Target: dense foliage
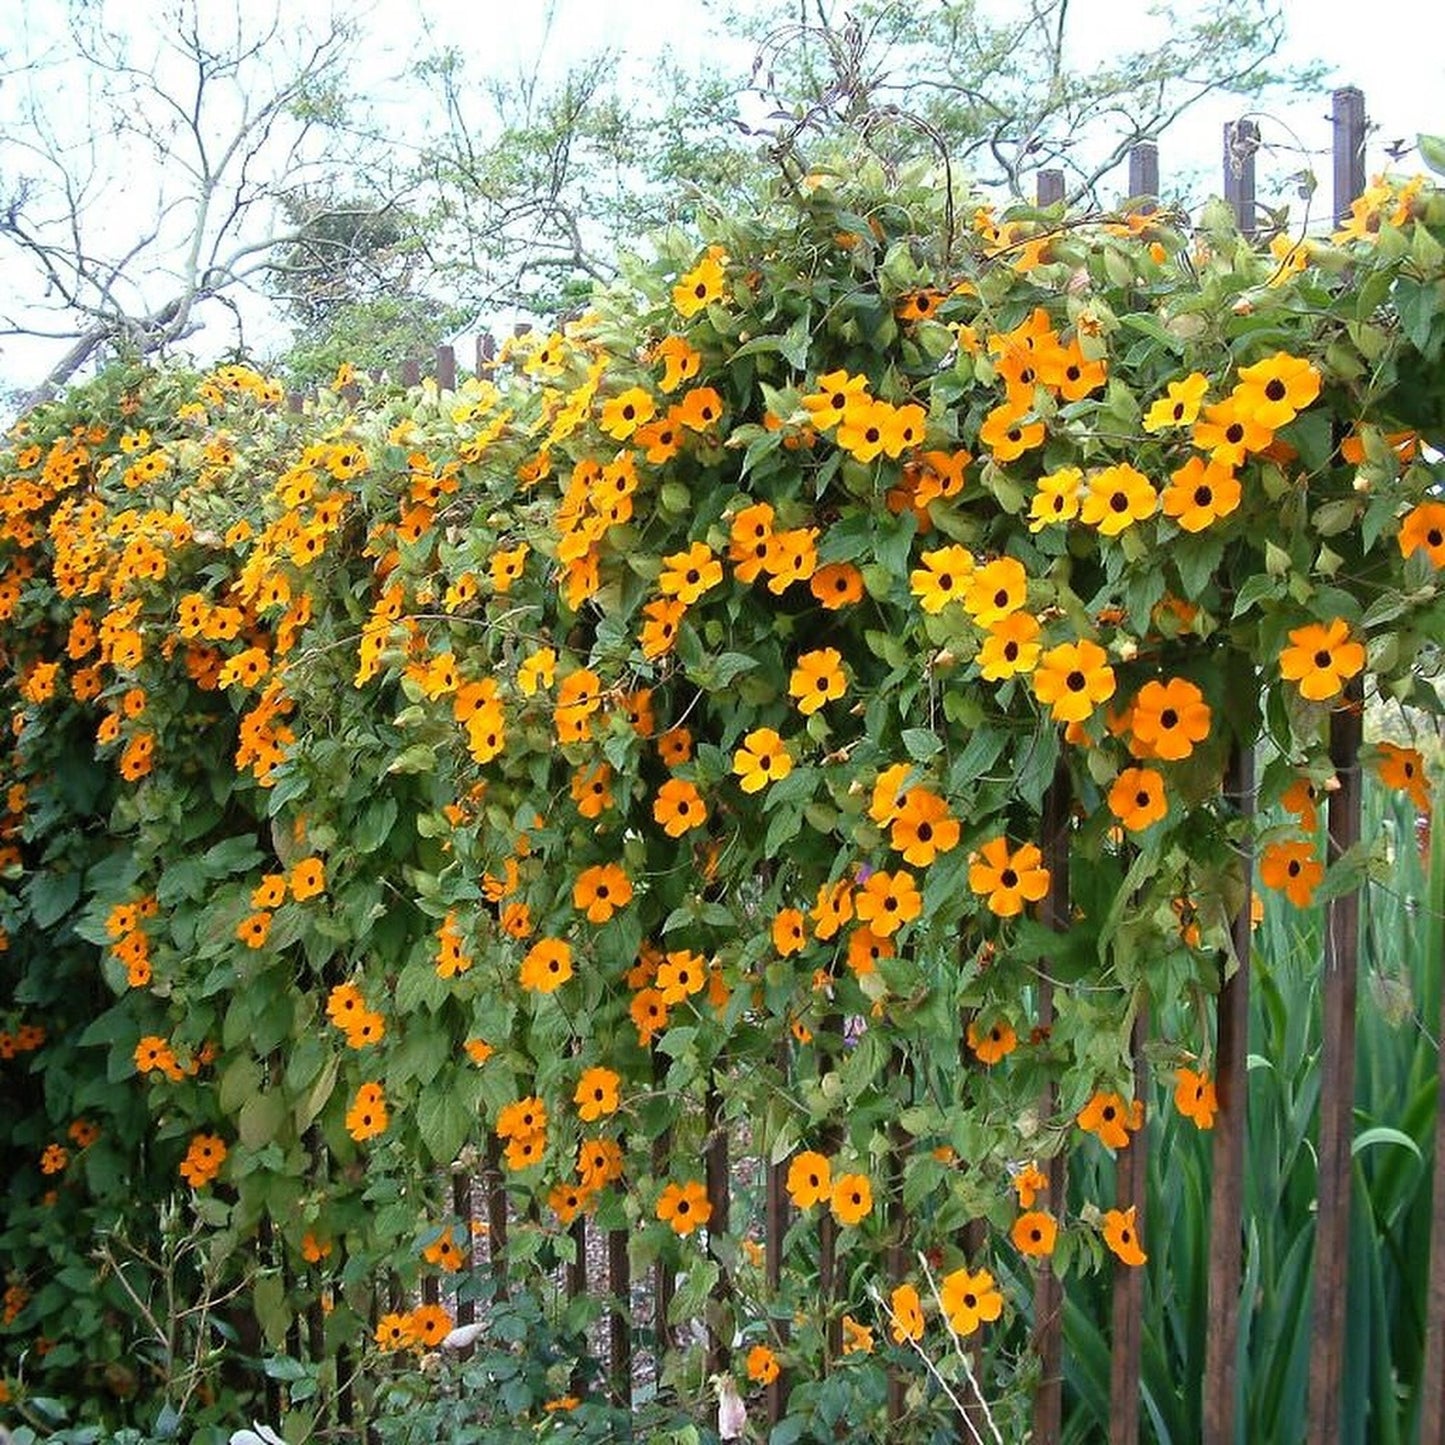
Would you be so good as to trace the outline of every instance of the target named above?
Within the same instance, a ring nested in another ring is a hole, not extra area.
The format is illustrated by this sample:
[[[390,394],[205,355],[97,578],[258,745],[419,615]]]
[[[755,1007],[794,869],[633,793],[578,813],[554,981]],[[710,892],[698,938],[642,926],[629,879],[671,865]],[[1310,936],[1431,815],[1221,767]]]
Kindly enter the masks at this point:
[[[1111,1202],[1048,1199],[1040,1166],[1061,1150],[1120,1151],[1156,1101],[1134,1098],[1130,1027],[1140,1007],[1174,1028],[1150,1049],[1178,1111],[1207,1129],[1214,1109],[1206,1002],[1227,969],[1254,856],[1274,907],[1297,908],[1360,884],[1370,843],[1325,870],[1316,796],[1332,787],[1329,718],[1373,695],[1436,711],[1445,507],[1436,497],[1445,420],[1445,196],[1421,182],[1373,187],[1336,239],[1256,250],[1215,214],[1192,236],[1145,212],[1090,221],[949,209],[926,174],[884,183],[863,164],[848,175],[814,173],[764,214],[669,238],[564,332],[527,338],[453,392],[346,385],[294,414],[255,371],[113,373],[22,421],[1,456],[6,800],[5,984],[6,1378],[117,1421],[137,1394],[188,1421],[230,1386],[228,1358],[290,1350],[308,1308],[319,1378],[283,1360],[297,1431],[355,1354],[440,1346],[455,1324],[446,1302],[414,1304],[423,1277],[488,1297],[445,1176],[497,1159],[516,1210],[506,1269],[545,1297],[577,1214],[630,1232],[633,1271],[661,1261],[681,1271],[674,1319],[706,1315],[745,1393],[788,1371],[791,1437],[884,1410],[886,1368],[907,1372],[909,1428],[926,1440],[970,1368],[1007,1439],[1027,1404],[1030,1271],[1141,1265],[1150,1243]],[[714,1219],[700,1158],[718,1132],[786,1172],[795,1214],[781,1284],[769,1285],[746,1174],[728,1220]],[[477,1405],[583,1433],[618,1429],[600,1391],[575,1404],[569,1351],[606,1302],[599,1293],[568,1308],[554,1366]],[[700,1342],[679,1337],[652,1409],[713,1419]],[[1425,806],[1422,757],[1384,741],[1367,754],[1386,780]],[[1260,747],[1259,813],[1224,790],[1232,751]],[[837,1278],[819,1282],[824,1233]]]

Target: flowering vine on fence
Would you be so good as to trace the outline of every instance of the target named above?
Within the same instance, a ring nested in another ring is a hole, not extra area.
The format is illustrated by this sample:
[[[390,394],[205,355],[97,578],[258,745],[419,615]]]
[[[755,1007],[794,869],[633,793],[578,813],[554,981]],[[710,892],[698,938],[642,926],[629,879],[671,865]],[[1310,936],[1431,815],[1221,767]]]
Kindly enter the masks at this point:
[[[1326,721],[1370,692],[1434,710],[1445,522],[1436,448],[1445,442],[1445,197],[1424,183],[1373,187],[1339,236],[1257,251],[1214,215],[1191,237],[1148,211],[1086,222],[979,209],[969,234],[952,238],[922,177],[885,189],[864,171],[818,176],[763,216],[716,223],[704,246],[677,235],[561,333],[522,340],[454,391],[367,386],[289,413],[276,386],[242,365],[209,374],[115,372],[20,422],[1,457],[0,617],[11,740],[5,751],[6,1084],[24,1103],[2,1126],[11,1181],[6,1356],[43,1331],[53,1367],[125,1359],[124,1333],[78,1261],[86,1236],[183,1183],[238,1280],[268,1219],[292,1272],[253,1279],[249,1295],[270,1347],[324,1293],[326,1350],[435,1346],[454,1323],[442,1303],[388,1310],[382,1276],[449,1278],[467,1259],[464,1227],[426,1178],[497,1148],[520,1222],[508,1246],[516,1269],[565,1256],[574,1218],[632,1230],[632,1264],[684,1267],[676,1317],[707,1309],[745,1387],[820,1376],[834,1318],[851,1366],[919,1370],[911,1342],[984,1341],[984,1394],[1011,1408],[1030,1270],[1145,1261],[1131,1212],[1050,1199],[1040,1164],[1064,1148],[1124,1149],[1156,1101],[1134,1097],[1129,1025],[1141,1005],[1176,1031],[1153,1045],[1179,1111],[1208,1129],[1216,1108],[1201,1000],[1219,986],[1250,841],[1278,906],[1299,906],[1357,885],[1369,851],[1324,868],[1314,799],[1331,784]],[[716,1220],[698,1159],[715,1129],[786,1169],[796,1247],[776,1289],[756,1263],[755,1211]],[[1058,777],[1071,796],[1067,927],[1047,927],[1042,803]],[[1257,825],[1223,791],[1228,755],[1267,739]],[[1372,753],[1385,780],[1424,802],[1420,755],[1385,743]],[[841,1271],[821,1301],[815,1240],[828,1219]],[[695,1390],[698,1361],[678,1344],[666,1378]],[[1058,986],[1050,1026],[1035,1011],[1042,977]]]

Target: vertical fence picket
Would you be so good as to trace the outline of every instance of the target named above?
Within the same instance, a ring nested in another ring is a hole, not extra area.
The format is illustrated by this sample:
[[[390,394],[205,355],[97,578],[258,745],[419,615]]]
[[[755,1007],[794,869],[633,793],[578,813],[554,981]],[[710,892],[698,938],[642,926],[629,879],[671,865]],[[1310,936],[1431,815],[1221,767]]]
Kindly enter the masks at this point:
[[[1307,1438],[1322,1441],[1339,1439],[1342,1383],[1347,1330],[1346,1307],[1350,1220],[1355,1059],[1355,1026],[1359,940],[1359,894],[1355,888],[1327,903],[1323,993],[1323,1040],[1320,1085],[1318,1156],[1318,1211],[1315,1246],[1314,1288],[1307,1414]],[[1339,786],[1328,798],[1328,860],[1332,865],[1361,839],[1361,804],[1359,758],[1362,729],[1361,701],[1353,689],[1331,718],[1330,750]]]
[[[489,1265],[495,1298],[507,1299],[508,1287],[505,1255],[507,1246],[508,1218],[500,1141],[495,1135],[489,1135],[486,1153],[487,1234]]]
[[[1153,141],[1141,141],[1131,147],[1128,155],[1129,199],[1144,202],[1152,209],[1157,203],[1159,192],[1159,160],[1157,143]]]
[[[1036,180],[1036,199],[1039,207],[1046,207],[1063,203],[1065,199],[1065,180],[1064,171],[1057,169],[1045,169],[1038,172]]]
[[[475,371],[478,376],[482,376],[493,367],[496,359],[497,349],[495,338],[491,333],[481,333],[476,339]]]
[[[470,1277],[474,1262],[472,1227],[473,1197],[471,1175],[463,1170],[453,1177],[453,1211],[459,1220],[463,1235],[460,1245],[461,1257],[459,1267],[460,1279],[465,1280]],[[463,1297],[459,1291],[456,1312],[456,1322],[458,1326],[475,1323],[475,1301],[469,1296]]]
[[[1353,889],[1327,904],[1323,993],[1323,1023],[1318,1142],[1318,1205],[1307,1405],[1307,1438],[1324,1441],[1339,1438],[1345,1345],[1355,1063],[1355,1025],[1359,936],[1359,894]],[[1330,754],[1338,785],[1328,802],[1328,863],[1333,864],[1361,838],[1361,792],[1359,762],[1363,715],[1359,689],[1351,686],[1330,719]],[[1333,141],[1334,209],[1337,220],[1345,217],[1364,184],[1365,111],[1363,95],[1348,86],[1333,92]]]
[[[409,388],[418,385],[421,380],[422,370],[420,361],[414,357],[408,357],[402,362],[400,379],[403,386]]]
[[[1436,1112],[1430,1243],[1419,1445],[1445,1445],[1445,1048],[1438,1049],[1437,1070],[1438,1083]],[[1431,910],[1445,894],[1445,820],[1437,806],[1431,819],[1428,900],[1424,918],[1428,957],[1445,958],[1445,918]],[[1445,987],[1441,988],[1438,1040],[1445,1039]]]
[[[653,1269],[653,1333],[654,1369],[656,1381],[660,1386],[664,1357],[671,1346],[671,1327],[668,1319],[676,1283],[672,1269],[660,1257]],[[655,1179],[667,1178],[671,1168],[671,1129],[667,1127],[652,1143],[652,1172]],[[653,1051],[653,1070],[654,1088],[662,1092],[666,1087],[666,1062],[662,1055]]]
[[[1365,100],[1362,92],[1354,87],[1341,87],[1332,92],[1333,166],[1333,196],[1335,219],[1340,223],[1348,217],[1352,203],[1365,190],[1365,146],[1367,127]]]
[[[631,1408],[632,1400],[631,1275],[628,1231],[614,1228],[607,1237],[608,1284],[611,1300],[609,1319],[609,1358],[613,1396],[622,1408]]]
[[[456,356],[454,347],[445,344],[437,346],[435,360],[435,371],[438,387],[443,391],[452,391],[456,389],[457,377]]]
[[[1142,1350],[1142,1322],[1145,1275],[1143,1269],[1115,1261],[1112,1303],[1110,1385],[1110,1445],[1135,1445],[1139,1437],[1140,1377]],[[1119,1155],[1116,1184],[1116,1207],[1125,1211],[1133,1208],[1136,1236],[1145,1238],[1147,1185],[1147,1131],[1139,1128]],[[1131,1034],[1130,1046],[1134,1069],[1134,1100],[1142,1102],[1147,1096],[1148,1076],[1144,1053],[1148,1029],[1146,1007],[1140,1002]]]
[[[1224,128],[1223,175],[1225,199],[1233,209],[1240,234],[1251,239],[1256,235],[1256,166],[1255,159],[1259,144],[1259,129],[1255,122],[1247,118],[1226,123]]]
[[[1203,1396],[1203,1445],[1235,1445],[1246,1117],[1253,855],[1252,847],[1240,861],[1246,890],[1231,927],[1236,970],[1223,978],[1216,1002],[1215,1080],[1218,1108],[1213,1137]],[[1238,815],[1248,822],[1254,810],[1254,760],[1252,750],[1237,742],[1231,752],[1225,787]]]
[[[1036,1445],[1058,1445],[1062,1429],[1063,1292],[1060,1279],[1047,1259],[1042,1260],[1035,1276],[1033,1347],[1040,1363],[1040,1379],[1033,1402],[1033,1438]],[[1042,921],[1051,929],[1062,932],[1069,926],[1069,824],[1071,789],[1067,771],[1060,765],[1045,796],[1042,821],[1042,849],[1051,884],[1041,908]],[[1048,1179],[1048,1206],[1056,1215],[1064,1209],[1066,1184],[1066,1159],[1059,1151],[1044,1166]],[[1044,972],[1038,988],[1037,1025],[1042,1032],[1053,1028],[1055,1011],[1052,980]],[[1051,1119],[1058,1113],[1058,1086],[1049,1083],[1040,1101],[1040,1118]]]
[[[765,1210],[764,1265],[769,1300],[775,1302],[781,1289],[783,1245],[791,1218],[790,1203],[786,1188],[787,1160],[781,1160],[767,1165]],[[788,1380],[785,1372],[767,1386],[766,1406],[769,1425],[775,1425],[783,1419],[786,1411]],[[791,1055],[786,1043],[778,1046],[778,1061],[785,1088],[791,1090]],[[788,1321],[779,1317],[774,1327],[779,1343],[786,1346],[790,1333]]]
[[[888,1240],[885,1256],[885,1279],[890,1289],[904,1281],[910,1268],[910,1254],[907,1242],[909,1215],[902,1198],[904,1167],[913,1137],[896,1118],[889,1127],[889,1173]],[[887,1377],[886,1403],[887,1417],[890,1422],[900,1420],[905,1413],[907,1377],[901,1369],[890,1367]],[[912,1080],[907,1056],[895,1047],[890,1072],[896,1077]]]
[[[731,1329],[720,1329],[719,1320],[732,1317],[729,1307],[730,1285],[726,1264],[717,1242],[728,1234],[730,1226],[730,1156],[726,1121],[722,1113],[722,1093],[714,1076],[709,1082],[705,1098],[705,1182],[710,1211],[708,1226],[708,1254],[719,1266],[720,1274],[709,1303],[707,1358],[707,1372],[711,1375],[727,1371],[731,1358]]]

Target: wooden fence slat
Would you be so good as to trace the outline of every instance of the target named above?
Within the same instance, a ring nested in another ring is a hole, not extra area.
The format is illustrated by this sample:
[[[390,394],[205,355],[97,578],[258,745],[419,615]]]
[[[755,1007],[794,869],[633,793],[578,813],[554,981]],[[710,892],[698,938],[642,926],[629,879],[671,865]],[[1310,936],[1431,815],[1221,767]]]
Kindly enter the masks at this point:
[[[1160,189],[1158,147],[1155,141],[1141,141],[1131,147],[1128,156],[1129,196],[1130,200],[1148,202],[1150,210],[1157,203]]]
[[[1065,199],[1065,176],[1063,171],[1058,169],[1042,169],[1036,175],[1036,200],[1040,208],[1063,203]]]
[[[444,391],[452,391],[456,389],[457,375],[455,348],[444,344],[436,348],[436,376],[439,388]]]
[[[1437,1091],[1430,1244],[1430,1257],[1426,1304],[1426,1330],[1423,1369],[1419,1445],[1445,1445],[1445,1047],[1438,1050],[1437,1071]],[[1426,899],[1435,902],[1439,896],[1435,883],[1445,859],[1445,820],[1437,811],[1431,822],[1430,881]],[[1427,955],[1436,959],[1445,958],[1445,919],[1426,910],[1424,915]],[[1445,1040],[1445,986],[1441,987],[1437,1040]]]
[[[1245,1150],[1252,903],[1253,849],[1249,848],[1241,862],[1246,891],[1232,924],[1232,940],[1238,968],[1223,979],[1216,1003],[1216,1038],[1214,1076],[1218,1106],[1213,1141],[1202,1418],[1204,1445],[1235,1445]],[[1252,750],[1237,743],[1231,752],[1225,787],[1238,815],[1248,822],[1254,813],[1254,758]]]
[[[1145,1275],[1143,1268],[1115,1261],[1111,1318],[1110,1409],[1110,1445],[1135,1445],[1139,1437],[1140,1378],[1142,1351],[1142,1322]],[[1118,1156],[1116,1184],[1117,1209],[1134,1210],[1136,1236],[1146,1240],[1147,1158],[1147,1131],[1138,1129]],[[1148,1077],[1144,1052],[1148,1029],[1146,1008],[1140,1003],[1132,1029],[1130,1047],[1134,1063],[1134,1099],[1141,1102],[1147,1097]]]
[[[453,1176],[453,1211],[460,1221],[464,1236],[460,1242],[460,1278],[465,1279],[469,1276],[474,1265],[474,1253],[472,1227],[473,1197],[471,1175],[464,1171]],[[456,1312],[456,1322],[458,1326],[475,1323],[475,1302],[471,1297],[462,1298],[459,1293]]]
[[[1062,1317],[1063,1297],[1061,1281],[1048,1260],[1042,1260],[1035,1276],[1033,1348],[1040,1361],[1040,1378],[1033,1404],[1033,1438],[1036,1445],[1058,1445],[1062,1429]],[[1069,819],[1072,792],[1066,768],[1058,766],[1044,800],[1042,827],[1042,848],[1051,883],[1041,909],[1042,922],[1057,932],[1069,926]],[[1066,1160],[1062,1150],[1046,1162],[1049,1209],[1060,1217],[1065,1204]],[[1052,1029],[1055,1013],[1052,981],[1044,974],[1039,987],[1037,1023],[1041,1030]],[[1042,1096],[1040,1117],[1051,1120],[1058,1111],[1058,1087],[1050,1083]]]
[[[609,1349],[612,1389],[617,1403],[624,1408],[631,1409],[632,1399],[631,1278],[628,1230],[614,1228],[607,1235],[608,1285],[612,1300],[609,1318]]]
[[[1363,193],[1365,186],[1365,146],[1367,123],[1364,96],[1358,88],[1350,86],[1339,88],[1332,92],[1333,162],[1333,200],[1336,223],[1342,222],[1348,217],[1352,203]]]
[[[714,1077],[709,1079],[704,1105],[706,1138],[704,1155],[706,1188],[710,1209],[708,1225],[708,1255],[720,1266],[719,1280],[712,1293],[708,1318],[707,1373],[713,1375],[727,1370],[731,1359],[731,1329],[724,1333],[719,1329],[718,1315],[723,1313],[730,1294],[730,1282],[726,1262],[718,1246],[718,1239],[728,1233],[730,1225],[729,1149],[726,1122],[722,1114],[722,1094]]]
[[[1341,1392],[1345,1349],[1355,1063],[1355,1024],[1359,935],[1359,893],[1355,888],[1327,903],[1323,995],[1323,1045],[1320,1082],[1318,1162],[1318,1208],[1314,1262],[1314,1285],[1306,1438],[1330,1442],[1340,1438]],[[1328,860],[1331,865],[1359,841],[1361,830],[1361,787],[1358,755],[1362,737],[1362,712],[1358,692],[1352,689],[1331,719],[1330,752],[1339,785],[1328,801]]]
[[[775,1301],[781,1288],[783,1242],[790,1223],[790,1202],[786,1188],[787,1164],[785,1160],[768,1166],[766,1176],[764,1266],[769,1298]],[[785,1371],[766,1388],[766,1404],[768,1423],[773,1426],[782,1420],[786,1412],[788,1382]],[[778,1319],[774,1327],[780,1344],[786,1344],[791,1333],[787,1319]],[[779,1050],[780,1061],[785,1077],[788,1073],[789,1053],[784,1044]]]
[[[508,1285],[505,1255],[507,1246],[508,1220],[507,1199],[502,1168],[502,1154],[500,1142],[495,1134],[489,1134],[486,1149],[486,1183],[488,1258],[495,1296],[500,1299],[508,1298]]]
[[[1253,120],[1243,118],[1224,124],[1223,176],[1225,199],[1233,209],[1240,234],[1251,239],[1256,235],[1256,155],[1259,144],[1259,128]]]
[[[661,1382],[663,1358],[672,1345],[671,1327],[668,1318],[676,1283],[672,1269],[659,1258],[653,1267],[653,1284],[654,1370],[657,1383]],[[668,1177],[671,1167],[672,1130],[668,1126],[652,1143],[652,1170],[654,1178],[663,1179]],[[667,1060],[654,1049],[652,1059],[654,1088],[661,1092],[666,1089]]]

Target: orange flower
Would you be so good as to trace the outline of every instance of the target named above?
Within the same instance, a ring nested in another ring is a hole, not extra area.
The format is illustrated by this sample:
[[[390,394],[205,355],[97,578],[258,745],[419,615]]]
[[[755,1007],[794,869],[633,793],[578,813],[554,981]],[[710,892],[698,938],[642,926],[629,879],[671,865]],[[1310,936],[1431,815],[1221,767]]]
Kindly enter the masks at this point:
[[[290,885],[293,898],[298,902],[305,901],[324,892],[325,886],[325,874],[324,865],[318,857],[310,857],[296,864],[290,875]]]
[[[853,919],[853,885],[846,879],[839,879],[834,882],[820,885],[815,905],[809,915],[813,921],[815,936],[823,942],[835,937],[843,925]]]
[[[841,1176],[833,1183],[830,1206],[838,1222],[846,1226],[854,1226],[860,1224],[872,1210],[873,1203],[870,1180],[866,1174],[850,1173]]]
[[[624,870],[617,864],[609,863],[586,868],[578,875],[573,888],[574,907],[584,913],[590,923],[601,924],[607,922],[617,911],[628,904],[633,896],[633,888]]]
[[[602,1188],[607,1184],[622,1177],[623,1171],[623,1160],[620,1145],[613,1139],[597,1139],[583,1142],[579,1147],[576,1171],[585,1189],[590,1191]]]
[[[701,354],[680,336],[668,336],[652,349],[652,361],[663,361],[665,369],[663,378],[660,384],[663,392],[672,393],[682,382],[690,380],[698,374],[701,364]]]
[[[952,601],[962,601],[967,594],[975,566],[973,555],[964,546],[954,544],[922,553],[923,566],[910,573],[910,591],[917,597],[923,610],[931,615],[937,615]]]
[[[875,934],[882,937],[890,936],[902,925],[919,917],[922,910],[922,899],[910,873],[899,869],[894,875],[880,870],[871,873],[863,885],[854,891],[854,907],[859,921],[868,925]]]
[[[1376,745],[1377,757],[1376,768],[1379,779],[1385,786],[1406,793],[1419,812],[1426,813],[1430,808],[1430,797],[1423,757],[1417,749],[1402,746],[1382,740]]]
[[[690,318],[706,306],[722,297],[724,288],[724,276],[721,258],[709,253],[703,257],[692,270],[683,275],[673,289],[673,302],[676,309],[684,318]]]
[[[1107,798],[1109,809],[1128,831],[1142,831],[1168,814],[1168,803],[1165,795],[1163,778],[1157,771],[1148,768],[1132,767],[1123,770],[1114,781]]]
[[[227,1146],[219,1136],[202,1133],[193,1137],[186,1156],[179,1167],[180,1175],[195,1189],[199,1189],[211,1181],[217,1174],[228,1153]]]
[[[1075,1118],[1081,1128],[1094,1134],[1106,1148],[1114,1150],[1126,1147],[1129,1141],[1129,1130],[1138,1128],[1142,1123],[1142,1106],[1131,1107],[1117,1092],[1097,1091]]]
[[[1177,520],[1182,531],[1197,533],[1238,509],[1242,494],[1241,487],[1230,466],[1215,459],[1206,461],[1195,455],[1171,474],[1171,483],[1161,495],[1163,513]]]
[[[375,1329],[374,1340],[383,1351],[391,1352],[409,1348],[415,1341],[411,1314],[389,1313],[381,1317]]]
[[[807,944],[806,922],[803,913],[795,908],[785,908],[776,915],[771,926],[771,934],[774,947],[780,956],[787,957],[801,951]]]
[[[890,822],[890,842],[893,848],[901,853],[905,861],[916,867],[925,867],[931,864],[939,854],[949,852],[958,844],[962,827],[952,815],[945,801],[926,787],[910,788],[904,797],[902,808],[895,813]]]
[[[412,1336],[415,1343],[430,1349],[436,1348],[451,1333],[455,1322],[450,1313],[441,1304],[424,1304],[412,1310],[409,1317]]]
[[[1260,877],[1267,887],[1284,892],[1294,906],[1303,908],[1310,906],[1315,889],[1323,877],[1324,867],[1316,856],[1313,844],[1301,841],[1283,841],[1270,844],[1265,850],[1260,863]]]
[[[665,596],[674,598],[685,607],[693,604],[706,592],[723,581],[722,565],[705,542],[698,541],[691,544],[686,551],[667,555],[662,560],[663,570],[658,579],[658,590]]]
[[[620,1105],[620,1076],[611,1069],[599,1066],[585,1069],[579,1079],[574,1095],[574,1101],[578,1106],[579,1117],[588,1123],[617,1111]]]
[[[520,987],[539,993],[552,993],[573,976],[571,948],[564,940],[544,937],[533,945],[524,958],[519,975]]]
[[[696,786],[689,781],[673,778],[662,785],[653,801],[653,817],[670,837],[678,838],[690,830],[703,826],[707,817],[707,807]]]
[[[1014,557],[1000,557],[975,570],[970,579],[964,602],[965,609],[979,628],[989,629],[1019,610],[1026,599],[1028,577],[1023,565]]]
[[[1037,902],[1047,894],[1050,883],[1050,872],[1042,866],[1042,854],[1036,845],[1027,842],[1011,854],[1006,838],[1000,836],[983,845],[969,866],[969,885],[975,893],[987,895],[987,906],[996,916],[1006,918],[1020,915],[1026,902]]]
[[[1103,1233],[1106,1245],[1123,1264],[1136,1267],[1143,1265],[1148,1257],[1142,1248],[1135,1225],[1136,1208],[1132,1206],[1127,1210],[1110,1209],[1103,1214]]]
[[[665,1006],[684,1002],[687,998],[700,992],[709,979],[706,960],[692,951],[681,950],[668,953],[658,968],[656,976],[656,987]]]
[[[656,989],[648,987],[640,990],[636,993],[630,1006],[630,1015],[638,1031],[639,1045],[645,1048],[651,1044],[656,1034],[668,1026],[668,1008],[660,992]]]
[[[498,1113],[495,1131],[499,1137],[511,1140],[538,1136],[544,1133],[548,1122],[548,1114],[544,1103],[538,1096],[524,1096],[502,1107]]]
[[[1037,664],[1042,650],[1037,640],[1041,630],[1037,619],[1026,611],[1015,611],[991,626],[977,655],[981,678],[988,681],[1002,681],[1018,674],[1032,671]]]
[[[749,1379],[763,1385],[770,1385],[779,1378],[781,1371],[779,1362],[775,1354],[766,1344],[756,1344],[751,1347],[746,1358],[746,1371]]]
[[[1031,1210],[1038,1195],[1047,1191],[1048,1185],[1048,1176],[1033,1163],[1029,1164],[1014,1174],[1012,1182],[1022,1209]]]
[[[264,874],[261,881],[253,891],[250,898],[252,908],[260,911],[276,909],[285,901],[287,889],[287,879],[285,873]]]
[[[862,573],[852,563],[841,562],[824,565],[815,571],[810,579],[809,586],[812,594],[827,610],[835,610],[861,600],[864,594],[864,582]]]
[[[895,1343],[902,1344],[906,1341],[917,1341],[923,1337],[925,1326],[921,1300],[916,1287],[908,1282],[895,1287],[891,1293],[889,1310],[891,1318],[890,1333]]]
[[[246,917],[236,928],[236,937],[248,947],[252,949],[259,949],[264,946],[268,937],[273,915],[267,911],[260,911]]]
[[[771,782],[781,780],[792,771],[793,761],[781,736],[771,728],[760,728],[751,732],[744,738],[742,747],[734,753],[733,771],[741,779],[740,786],[744,793],[758,793]]]
[[[983,1064],[990,1066],[999,1062],[1017,1048],[1017,1035],[1012,1026],[1005,1020],[996,1020],[985,1033],[979,1033],[975,1021],[970,1021],[966,1030],[966,1038],[968,1045]]]
[[[604,403],[601,412],[599,425],[605,433],[617,440],[627,440],[642,425],[652,419],[656,409],[655,402],[649,393],[641,387],[632,387]]]
[[[1197,417],[1208,387],[1208,380],[1201,372],[1193,372],[1182,380],[1169,383],[1164,397],[1156,399],[1145,414],[1142,424],[1145,431],[1153,433],[1174,426],[1189,426]]]
[[[1064,643],[1049,649],[1043,654],[1032,679],[1035,698],[1050,707],[1054,722],[1080,723],[1089,718],[1098,705],[1112,697],[1115,690],[1115,677],[1104,649],[1092,641],[1085,639],[1075,643]]]
[[[751,584],[766,567],[774,532],[775,509],[769,504],[764,502],[743,507],[733,518],[730,530],[729,558],[734,564],[735,575],[742,583]]]
[[[1239,369],[1240,383],[1231,395],[1238,412],[1251,418],[1259,425],[1276,430],[1292,421],[1296,415],[1318,397],[1321,386],[1320,372],[1309,361],[1278,351],[1271,357]]]
[[[794,1205],[800,1209],[807,1209],[818,1203],[830,1202],[832,1197],[831,1167],[827,1157],[813,1151],[805,1151],[796,1155],[790,1163],[786,1183],[787,1191]]]
[[[1422,549],[1436,568],[1445,567],[1445,502],[1424,502],[1413,508],[1402,520],[1397,539],[1401,554],[1407,558]]]
[[[842,370],[821,375],[818,379],[818,391],[803,397],[801,404],[810,414],[812,425],[819,430],[829,430],[841,423],[850,401],[867,396],[868,379],[863,375],[853,376]]]
[[[359,1142],[363,1142],[384,1132],[388,1128],[389,1120],[384,1093],[380,1084],[375,1082],[368,1082],[361,1085],[348,1108],[345,1118],[346,1127],[352,1138]]]
[[[1045,1257],[1053,1253],[1057,1235],[1057,1221],[1046,1211],[1029,1211],[1019,1215],[1011,1229],[1011,1237],[1016,1247],[1024,1254],[1037,1257]]]
[[[685,393],[680,403],[670,411],[669,415],[687,429],[697,432],[702,432],[719,421],[723,413],[723,401],[721,395],[712,387],[695,387]]]
[[[1079,517],[1081,521],[1096,528],[1104,536],[1117,536],[1136,522],[1152,516],[1158,506],[1158,496],[1148,478],[1128,463],[1120,463],[1104,469],[1089,479],[1089,489],[1082,501]]]
[[[645,604],[642,610],[646,619],[639,634],[639,644],[645,658],[654,660],[670,651],[676,642],[679,627],[686,610],[686,604],[674,599],[659,598]]]
[[[1212,1129],[1218,1105],[1215,1087],[1207,1071],[1196,1071],[1183,1067],[1176,1069],[1175,1107],[1181,1115],[1192,1120],[1202,1130]]]
[[[801,655],[791,675],[788,694],[798,700],[798,710],[806,716],[816,712],[829,701],[841,697],[847,689],[847,678],[842,666],[842,655],[837,649],[829,647],[808,652]]]
[[[1211,711],[1198,687],[1187,679],[1172,678],[1166,684],[1153,679],[1140,689],[1130,713],[1130,730],[1145,751],[1145,755],[1171,761],[1182,760],[1191,754],[1196,744],[1208,737],[1211,723]]]
[[[656,1204],[656,1214],[659,1219],[669,1224],[678,1235],[684,1236],[707,1223],[711,1215],[712,1207],[703,1184],[696,1181],[689,1181],[683,1184],[669,1184],[662,1192]]]
[[[940,1303],[954,1333],[961,1338],[966,1338],[978,1330],[981,1324],[998,1319],[1002,1311],[1003,1299],[990,1272],[986,1270],[971,1272],[962,1267],[944,1276],[940,1286]]]

